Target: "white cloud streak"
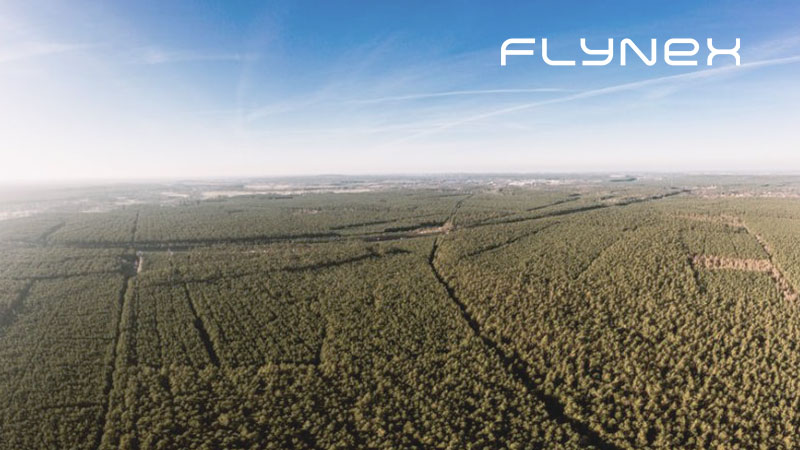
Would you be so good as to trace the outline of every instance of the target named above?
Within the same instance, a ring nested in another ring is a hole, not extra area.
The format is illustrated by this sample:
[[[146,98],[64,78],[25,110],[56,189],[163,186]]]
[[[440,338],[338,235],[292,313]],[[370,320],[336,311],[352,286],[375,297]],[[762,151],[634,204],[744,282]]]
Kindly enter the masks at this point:
[[[549,105],[565,103],[622,92],[633,91],[643,88],[661,86],[665,84],[680,82],[687,82],[706,79],[723,75],[766,67],[800,63],[800,55],[763,60],[742,64],[738,66],[733,65],[696,71],[688,73],[658,77],[601,88],[583,91],[578,93],[541,101],[526,103],[470,116],[445,123],[421,132],[381,145],[381,147],[397,144],[438,133],[454,127],[481,120],[511,113]]]
[[[415,100],[421,100],[446,97],[463,96],[496,95],[497,94],[515,94],[538,93],[546,93],[565,92],[570,90],[558,88],[530,88],[528,89],[494,89],[472,90],[462,90],[439,92],[391,96],[360,100],[353,100],[348,103],[365,104],[371,104]]]
[[[222,62],[226,61],[233,62],[239,62],[248,61],[256,58],[256,55],[239,53],[210,53],[191,51],[171,51],[162,49],[155,47],[148,47],[138,50],[134,59],[136,63],[151,65],[176,63],[187,62]]]

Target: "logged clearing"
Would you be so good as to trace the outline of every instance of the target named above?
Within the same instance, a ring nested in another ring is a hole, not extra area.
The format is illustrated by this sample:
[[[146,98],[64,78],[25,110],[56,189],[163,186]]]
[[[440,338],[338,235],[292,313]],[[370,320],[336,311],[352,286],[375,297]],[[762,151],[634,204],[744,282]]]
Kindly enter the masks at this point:
[[[774,269],[774,267],[769,259],[750,259],[725,257],[710,255],[695,255],[692,259],[694,264],[709,269],[728,269],[771,273]]]
[[[696,266],[712,270],[725,269],[767,273],[774,281],[779,291],[787,301],[795,301],[799,297],[795,289],[778,268],[774,266],[770,259],[751,259],[724,257],[709,255],[694,255],[691,262]]]

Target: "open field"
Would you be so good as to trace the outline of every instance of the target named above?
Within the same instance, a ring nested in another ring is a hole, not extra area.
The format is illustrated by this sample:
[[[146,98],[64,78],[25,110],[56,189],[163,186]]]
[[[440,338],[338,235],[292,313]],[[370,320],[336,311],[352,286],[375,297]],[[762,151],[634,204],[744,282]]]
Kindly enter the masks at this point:
[[[565,178],[476,178],[379,180],[158,185],[76,189],[57,198],[48,193],[0,194],[0,206],[8,219],[0,221],[0,448],[404,448],[409,447],[610,448],[795,448],[800,445],[800,180],[744,177]]]

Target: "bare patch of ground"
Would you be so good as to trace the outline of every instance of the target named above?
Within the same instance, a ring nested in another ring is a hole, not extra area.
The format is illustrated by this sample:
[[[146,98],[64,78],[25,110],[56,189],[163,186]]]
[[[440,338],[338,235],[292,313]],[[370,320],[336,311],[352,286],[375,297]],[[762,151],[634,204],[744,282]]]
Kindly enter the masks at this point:
[[[752,232],[743,222],[742,225],[759,243],[769,258],[770,263],[772,267],[770,273],[777,286],[787,300],[791,300],[793,301],[798,299],[798,294],[796,290],[780,270],[774,263],[773,253],[771,248],[768,243],[764,240],[762,236],[757,233]]]
[[[798,299],[798,295],[797,291],[774,262],[773,254],[769,244],[765,241],[761,235],[752,231],[740,218],[733,216],[705,216],[708,217],[714,217],[716,221],[724,220],[729,225],[743,228],[749,234],[759,243],[768,257],[767,259],[752,259],[724,257],[709,255],[693,255],[692,262],[695,267],[699,266],[711,269],[730,269],[768,273],[775,283],[777,288],[787,301],[794,301]]]
[[[415,232],[416,234],[420,234],[424,235],[429,234],[437,234],[442,233],[446,234],[453,230],[454,226],[452,220],[448,219],[447,221],[440,226],[436,227],[428,227],[418,228]]]
[[[769,272],[773,269],[773,265],[769,259],[760,259],[738,258],[710,255],[694,255],[692,261],[695,266],[702,267],[709,269],[728,269],[758,272]]]
[[[759,259],[737,258],[709,255],[695,255],[690,259],[694,267],[702,267],[711,270],[736,270],[765,273],[769,275],[772,279],[779,291],[787,301],[794,301],[798,299],[798,293],[778,268],[773,263],[771,259]]]

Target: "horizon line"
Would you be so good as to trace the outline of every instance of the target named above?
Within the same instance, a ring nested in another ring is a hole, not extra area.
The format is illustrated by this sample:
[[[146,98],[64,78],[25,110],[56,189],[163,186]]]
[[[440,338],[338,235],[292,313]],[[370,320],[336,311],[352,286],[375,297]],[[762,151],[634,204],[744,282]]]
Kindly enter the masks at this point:
[[[509,171],[458,171],[424,172],[375,172],[353,173],[313,173],[245,175],[159,176],[135,178],[131,177],[107,178],[66,178],[46,180],[0,180],[0,188],[20,186],[87,185],[167,183],[198,182],[228,182],[271,179],[282,180],[297,178],[344,178],[348,177],[379,178],[438,178],[471,176],[494,177],[547,176],[575,177],[580,176],[606,176],[610,178],[618,177],[670,176],[754,177],[800,177],[800,170],[766,170],[762,171],[714,170],[660,170],[656,169],[642,170],[575,170]]]

